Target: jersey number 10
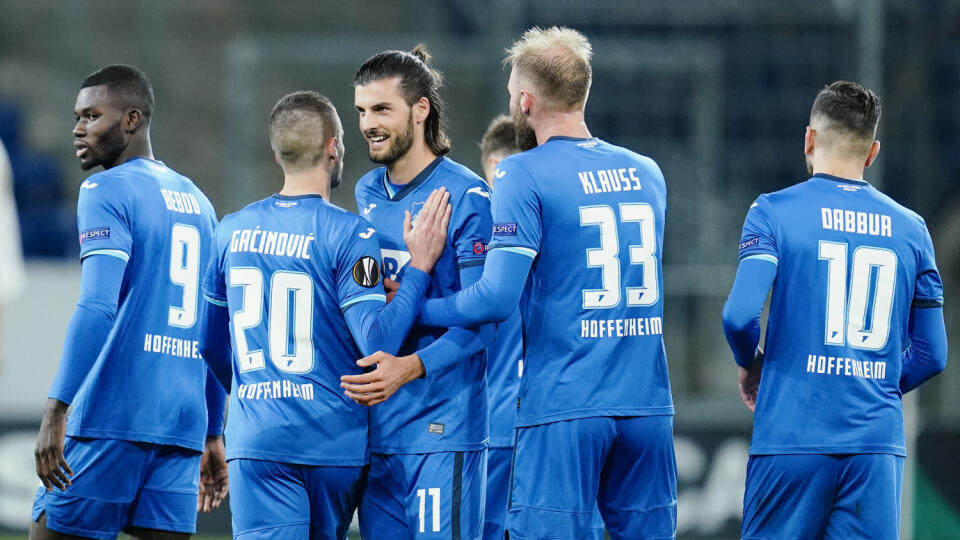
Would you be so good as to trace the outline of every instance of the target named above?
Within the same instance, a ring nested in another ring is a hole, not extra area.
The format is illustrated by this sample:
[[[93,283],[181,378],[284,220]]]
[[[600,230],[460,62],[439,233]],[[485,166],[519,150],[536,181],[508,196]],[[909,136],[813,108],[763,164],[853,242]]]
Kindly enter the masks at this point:
[[[897,257],[893,251],[874,247],[860,246],[853,250],[849,290],[847,286],[848,258],[848,245],[843,243],[819,241],[819,260],[827,260],[826,316],[825,343],[829,345],[848,346],[856,349],[879,350],[885,346],[889,336],[896,277]]]
[[[599,226],[601,239],[600,248],[586,249],[587,267],[601,269],[602,289],[584,289],[582,293],[582,309],[606,309],[618,306],[622,298],[622,290],[626,295],[626,305],[630,307],[641,306],[652,306],[659,300],[658,267],[656,256],[656,229],[654,211],[648,203],[621,203],[619,206],[621,221],[625,223],[637,223],[640,229],[641,243],[637,245],[629,245],[629,265],[642,265],[643,271],[642,286],[621,288],[621,263],[619,255],[620,245],[615,210],[609,205],[583,206],[579,208],[581,226]]]

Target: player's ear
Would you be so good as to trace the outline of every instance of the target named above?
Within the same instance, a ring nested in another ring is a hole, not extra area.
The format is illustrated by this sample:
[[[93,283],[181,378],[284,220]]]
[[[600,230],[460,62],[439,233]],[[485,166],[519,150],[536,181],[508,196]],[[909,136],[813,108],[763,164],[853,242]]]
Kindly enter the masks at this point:
[[[419,124],[424,122],[429,115],[431,105],[428,99],[424,96],[419,99],[414,105],[414,120]]]
[[[143,124],[144,118],[141,111],[137,109],[129,109],[125,114],[123,118],[123,129],[128,132],[134,132]]]
[[[340,154],[338,144],[338,138],[335,136],[327,140],[325,151],[327,155],[335,160],[340,158]]]
[[[531,94],[524,90],[520,90],[520,109],[523,114],[529,115],[533,105],[534,98]]]
[[[814,147],[816,131],[808,125],[806,128],[804,140],[804,153],[807,155],[812,155]]]
[[[871,145],[869,154],[865,162],[865,167],[869,167],[873,163],[877,156],[879,152],[880,148],[880,142],[875,139]]]

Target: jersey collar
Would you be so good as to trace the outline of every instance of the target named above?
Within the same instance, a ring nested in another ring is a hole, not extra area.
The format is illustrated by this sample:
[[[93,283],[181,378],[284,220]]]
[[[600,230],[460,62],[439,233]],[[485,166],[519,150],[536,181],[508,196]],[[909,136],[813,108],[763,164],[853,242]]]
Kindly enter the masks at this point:
[[[381,180],[385,191],[389,200],[396,201],[401,199],[427,180],[437,166],[444,160],[444,156],[437,156],[434,160],[400,190],[396,190],[391,184],[388,179],[386,169],[384,169],[384,173]]]
[[[865,185],[870,185],[867,181],[863,180],[843,178],[824,173],[817,173],[812,176],[812,178],[821,178],[827,180],[838,182]]]
[[[572,141],[576,142],[593,141],[597,139],[594,137],[585,138],[565,136],[556,135],[551,137],[545,142],[555,141],[553,140],[562,141]]]
[[[290,201],[297,200],[316,198],[322,198],[322,196],[318,194],[306,194],[294,196],[284,195],[277,193],[273,193],[272,197],[277,199]]]

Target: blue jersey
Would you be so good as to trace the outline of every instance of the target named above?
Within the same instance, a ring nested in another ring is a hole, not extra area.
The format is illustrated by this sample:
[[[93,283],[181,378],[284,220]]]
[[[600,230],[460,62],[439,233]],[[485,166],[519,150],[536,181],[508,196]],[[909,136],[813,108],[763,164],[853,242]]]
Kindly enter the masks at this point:
[[[901,394],[899,388],[902,352],[905,348],[911,307],[942,305],[942,285],[935,264],[932,243],[923,219],[866,183],[819,174],[807,181],[775,193],[760,196],[751,206],[745,222],[740,245],[740,258],[762,258],[778,265],[768,316],[764,361],[754,420],[751,454],[818,453],[888,453],[905,455]]]
[[[275,195],[225,217],[217,229],[215,253],[204,279],[204,295],[211,301],[228,307],[233,348],[233,379],[226,433],[228,459],[245,458],[306,465],[359,466],[367,462],[368,410],[345,396],[339,385],[341,376],[363,372],[354,362],[362,356],[341,312],[362,301],[385,302],[376,262],[380,249],[369,223],[313,194],[296,197]]]
[[[398,190],[388,180],[385,168],[377,168],[363,176],[356,185],[357,208],[376,228],[380,243],[384,277],[402,281],[404,268],[411,258],[402,238],[404,211],[410,211],[414,220],[432,190],[443,186],[448,190],[452,207],[447,246],[434,268],[426,298],[443,298],[461,289],[460,269],[467,266],[482,265],[491,230],[489,193],[485,184],[475,173],[445,157],[438,157],[413,180]],[[430,373],[403,386],[388,401],[371,408],[370,450],[379,453],[414,453],[476,450],[484,447],[487,436],[487,408],[484,355],[480,353],[437,373]],[[400,355],[412,354],[437,340],[447,329],[413,326],[400,351]]]
[[[207,367],[199,353],[198,296],[202,260],[211,246],[216,217],[211,203],[192,182],[157,160],[135,158],[89,177],[81,186],[78,202],[78,223],[81,258],[93,255],[105,255],[127,260],[114,324],[97,359],[72,403],[66,432],[69,436],[128,440],[202,450],[207,432],[205,387]]]
[[[514,446],[514,432],[517,414],[516,402],[522,370],[523,343],[520,310],[515,310],[507,320],[498,323],[495,341],[489,345],[486,352],[490,439],[488,444],[492,448],[505,448]]]
[[[563,420],[596,416],[672,415],[673,410],[663,338],[663,306],[661,256],[666,199],[665,181],[653,160],[600,140],[553,137],[535,149],[506,158],[499,164],[493,204],[494,229],[490,249],[505,249],[534,258],[522,307],[524,374],[521,379],[518,406],[518,427]]]

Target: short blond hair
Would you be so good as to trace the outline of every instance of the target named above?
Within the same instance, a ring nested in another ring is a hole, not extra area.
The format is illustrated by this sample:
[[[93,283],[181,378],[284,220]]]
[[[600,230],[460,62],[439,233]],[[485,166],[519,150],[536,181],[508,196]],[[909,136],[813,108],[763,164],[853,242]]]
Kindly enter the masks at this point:
[[[586,101],[592,80],[592,70],[590,62],[592,54],[592,47],[588,39],[578,31],[568,28],[555,26],[547,29],[534,27],[526,31],[520,40],[516,41],[508,50],[504,63],[509,63],[518,74],[531,82],[547,101],[546,105],[551,108],[569,109]]]

